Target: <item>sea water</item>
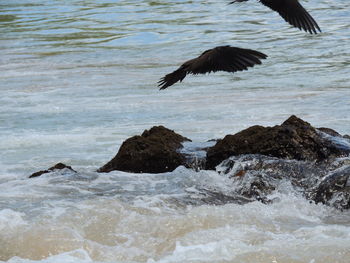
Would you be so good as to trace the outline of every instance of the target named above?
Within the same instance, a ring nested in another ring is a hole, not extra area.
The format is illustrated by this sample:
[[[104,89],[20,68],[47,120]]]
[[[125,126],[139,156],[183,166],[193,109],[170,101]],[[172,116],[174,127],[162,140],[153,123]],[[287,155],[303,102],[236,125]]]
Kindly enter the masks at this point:
[[[99,174],[94,171],[113,157],[124,140],[155,125],[163,125],[197,142],[202,142],[236,132],[256,124],[270,126],[280,124],[293,113],[317,127],[329,127],[343,134],[350,134],[350,53],[349,48],[350,26],[350,2],[339,0],[301,1],[322,28],[322,34],[311,35],[290,26],[277,14],[255,1],[231,5],[227,1],[153,0],[105,0],[99,1],[65,0],[0,0],[0,262],[242,262],[263,263],[268,262],[299,263],[350,262],[350,213],[310,203],[286,182],[272,194],[276,202],[266,205],[259,202],[214,205],[203,202],[203,188],[229,194],[233,187],[231,180],[214,171],[195,171],[180,167],[173,172],[161,174],[134,174],[115,171],[108,174]],[[187,60],[200,55],[203,51],[221,45],[228,45],[259,50],[269,56],[262,64],[243,72],[234,73],[220,72],[211,75],[191,76],[163,91],[158,90],[157,81]],[[57,172],[28,180],[31,173],[48,168],[58,162],[63,162],[73,167],[79,173]]]

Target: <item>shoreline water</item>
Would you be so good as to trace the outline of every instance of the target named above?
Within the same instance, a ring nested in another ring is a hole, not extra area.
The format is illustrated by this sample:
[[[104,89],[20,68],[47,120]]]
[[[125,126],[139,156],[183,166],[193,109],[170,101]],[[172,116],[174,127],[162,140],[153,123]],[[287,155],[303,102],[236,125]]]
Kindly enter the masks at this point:
[[[318,127],[329,127],[343,134],[350,134],[350,76],[350,54],[346,44],[350,34],[350,4],[341,0],[303,1],[303,5],[317,21],[324,33],[313,36],[291,27],[276,14],[255,1],[233,6],[217,0],[198,2],[177,0],[161,1],[77,1],[62,2],[42,0],[32,3],[22,0],[0,3],[0,92],[0,262],[163,262],[191,262],[314,263],[333,262],[348,263],[350,238],[349,212],[309,202],[286,181],[268,196],[274,203],[253,202],[246,204],[207,205],[200,201],[205,193],[213,192],[230,194],[230,180],[214,171],[194,171],[180,167],[170,173],[139,175],[115,171],[108,174],[98,174],[94,171],[112,157],[125,139],[155,125],[163,125],[197,142],[232,134],[254,125],[274,126],[294,114]],[[265,62],[249,71],[232,74],[219,73],[203,76],[192,76],[162,92],[157,89],[156,83],[165,74],[175,69],[184,61],[212,47],[225,44],[262,51],[270,56]],[[61,174],[57,172],[34,179],[27,179],[31,173],[50,167],[59,161],[71,165],[79,174]]]

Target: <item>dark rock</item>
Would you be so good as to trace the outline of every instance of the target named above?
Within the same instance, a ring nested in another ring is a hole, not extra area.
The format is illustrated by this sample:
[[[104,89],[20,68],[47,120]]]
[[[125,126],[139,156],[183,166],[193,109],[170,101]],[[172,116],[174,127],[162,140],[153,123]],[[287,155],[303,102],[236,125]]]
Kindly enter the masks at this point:
[[[242,200],[249,202],[257,200],[266,203],[274,202],[276,197],[274,191],[293,191],[302,195],[307,199],[315,202],[324,204],[339,209],[350,209],[350,157],[337,158],[332,161],[319,163],[304,161],[280,159],[263,155],[251,154],[246,155],[233,156],[225,160],[216,168],[217,172],[232,180],[232,192],[224,194],[231,196],[231,201],[226,198],[223,201],[242,203]]]
[[[350,209],[350,165],[343,167],[339,168],[334,171],[330,172],[329,174],[324,177],[317,187],[314,193],[313,200],[317,203],[321,202],[321,203],[329,205],[339,209]]]
[[[304,192],[315,185],[322,176],[325,175],[324,168],[312,162],[279,159],[274,157],[269,157],[264,155],[250,154],[249,155],[233,156],[223,162],[217,167],[217,171],[221,174],[223,174],[234,182],[234,191],[240,195],[252,201],[257,200],[267,203],[270,202],[268,197],[272,192],[278,188],[281,183],[288,181],[294,188]]]
[[[348,139],[350,140],[350,135],[344,135],[343,138]]]
[[[62,163],[57,163],[57,164],[51,167],[47,170],[44,170],[33,173],[31,176],[28,177],[31,178],[41,176],[42,174],[49,173],[56,170],[68,169],[74,172],[77,172],[70,166],[68,166]]]
[[[208,169],[214,169],[220,163],[231,156],[245,154],[260,154],[285,159],[291,159],[313,161],[322,161],[330,157],[342,156],[349,153],[350,149],[346,149],[340,148],[320,134],[317,130],[308,123],[293,115],[282,124],[272,127],[253,126],[234,135],[228,135],[218,142],[212,147],[208,149],[206,167]]]
[[[182,142],[190,140],[162,126],[155,126],[149,130],[145,130],[141,136],[134,136],[124,141],[115,157],[105,165],[98,169],[98,172],[109,172],[115,170],[138,173],[159,173],[172,171],[179,166],[185,164],[185,156],[177,150],[182,147]]]
[[[334,130],[330,128],[320,127],[322,128],[317,128],[317,130],[318,130],[332,136],[338,137],[342,137],[341,134],[340,134]]]

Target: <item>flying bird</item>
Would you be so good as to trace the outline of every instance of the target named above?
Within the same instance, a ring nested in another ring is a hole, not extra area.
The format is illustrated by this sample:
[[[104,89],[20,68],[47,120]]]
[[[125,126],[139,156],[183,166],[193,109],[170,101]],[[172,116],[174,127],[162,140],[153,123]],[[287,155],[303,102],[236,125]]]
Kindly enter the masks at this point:
[[[188,74],[202,74],[219,71],[235,72],[240,71],[247,70],[249,66],[250,68],[257,64],[261,64],[262,63],[260,59],[264,59],[268,56],[255,50],[234,47],[228,46],[220,46],[204,51],[201,55],[196,58],[187,61],[181,65],[178,69],[173,72],[166,75],[158,81],[158,87],[160,87],[160,90],[164,89],[174,84],[179,81],[181,82],[186,76]]]
[[[259,0],[259,2],[273,10],[279,13],[282,18],[287,22],[293,26],[310,33],[311,34],[317,34],[317,31],[321,32],[321,30],[317,23],[313,18],[304,8],[297,0]],[[229,3],[232,4],[238,2],[245,2],[249,0],[236,0]]]

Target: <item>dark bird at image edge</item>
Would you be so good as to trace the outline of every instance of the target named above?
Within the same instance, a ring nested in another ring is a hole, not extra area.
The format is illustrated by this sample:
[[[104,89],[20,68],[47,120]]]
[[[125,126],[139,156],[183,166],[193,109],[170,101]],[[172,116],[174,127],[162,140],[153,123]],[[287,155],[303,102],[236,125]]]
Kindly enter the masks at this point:
[[[287,22],[293,26],[310,33],[311,34],[317,34],[317,31],[321,32],[321,30],[317,23],[314,19],[304,8],[299,2],[298,0],[258,0],[259,2],[268,7],[274,11],[278,12],[281,17]],[[249,0],[236,0],[229,3],[230,4],[241,2],[245,2]]]

